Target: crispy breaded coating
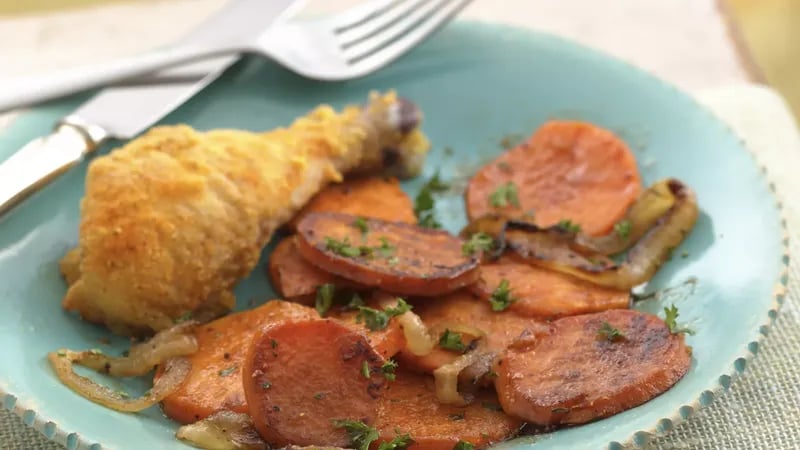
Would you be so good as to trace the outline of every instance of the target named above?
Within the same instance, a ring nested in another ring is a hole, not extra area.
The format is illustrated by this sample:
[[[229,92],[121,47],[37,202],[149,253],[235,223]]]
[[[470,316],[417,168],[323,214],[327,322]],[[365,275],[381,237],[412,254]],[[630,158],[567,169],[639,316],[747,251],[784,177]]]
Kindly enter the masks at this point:
[[[90,163],[81,210],[79,249],[69,252],[61,267],[72,283],[62,303],[65,309],[78,311],[86,320],[103,323],[119,334],[144,335],[172,326],[176,319],[188,313],[203,320],[228,312],[236,302],[231,288],[254,268],[263,248],[274,231],[293,216],[316,192],[329,183],[340,181],[346,172],[384,172],[407,177],[418,173],[429,145],[418,129],[421,113],[410,103],[390,93],[380,96],[373,94],[365,107],[349,106],[338,114],[326,105],[295,121],[291,126],[264,133],[229,130],[197,131],[185,125],[159,127]]]

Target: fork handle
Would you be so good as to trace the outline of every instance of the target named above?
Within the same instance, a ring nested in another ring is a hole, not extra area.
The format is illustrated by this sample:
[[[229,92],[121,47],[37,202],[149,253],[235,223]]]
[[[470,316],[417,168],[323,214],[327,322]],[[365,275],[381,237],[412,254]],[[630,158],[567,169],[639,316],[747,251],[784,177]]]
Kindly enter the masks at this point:
[[[102,63],[52,72],[45,75],[14,78],[0,82],[0,111],[47,100],[154,72],[158,70],[223,55],[245,51],[241,46],[227,45],[214,47],[170,47],[145,54]]]

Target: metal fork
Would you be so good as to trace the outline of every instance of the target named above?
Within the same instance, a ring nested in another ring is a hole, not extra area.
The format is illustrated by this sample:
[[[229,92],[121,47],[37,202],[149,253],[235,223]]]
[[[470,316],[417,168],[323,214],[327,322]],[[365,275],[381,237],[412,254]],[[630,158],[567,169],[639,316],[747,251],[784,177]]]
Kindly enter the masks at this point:
[[[473,0],[374,0],[328,17],[301,21],[278,23],[264,32],[255,42],[239,42],[200,47],[172,47],[142,55],[93,66],[66,70],[46,75],[4,81],[0,86],[0,111],[148,74],[158,70],[223,55],[241,53],[259,54],[274,60],[300,75],[316,80],[337,81],[358,78],[379,70],[404,54],[451,20]]]

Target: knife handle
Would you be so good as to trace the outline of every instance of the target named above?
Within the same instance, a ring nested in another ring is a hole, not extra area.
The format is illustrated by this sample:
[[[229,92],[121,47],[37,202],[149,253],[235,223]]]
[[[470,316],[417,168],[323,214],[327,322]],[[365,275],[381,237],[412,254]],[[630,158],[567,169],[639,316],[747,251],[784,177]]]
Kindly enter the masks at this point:
[[[88,128],[76,123],[71,123],[67,117],[50,135],[32,140],[21,149],[0,164],[0,218],[26,198],[38,191],[69,169],[81,162],[84,156],[95,150],[101,141],[105,139],[105,133],[99,128]]]

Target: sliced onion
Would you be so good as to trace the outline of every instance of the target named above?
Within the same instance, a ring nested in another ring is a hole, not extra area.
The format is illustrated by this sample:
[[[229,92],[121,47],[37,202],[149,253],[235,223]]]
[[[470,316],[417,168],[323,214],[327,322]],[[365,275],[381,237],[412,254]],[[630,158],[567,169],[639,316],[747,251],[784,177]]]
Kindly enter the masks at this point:
[[[459,378],[461,371],[479,361],[484,352],[476,351],[462,355],[451,363],[438,367],[433,373],[435,381],[435,390],[438,401],[443,404],[459,406],[464,406],[469,404],[472,399],[461,395],[458,390]]]
[[[436,343],[436,336],[432,334],[419,316],[411,310],[393,318],[399,323],[403,331],[406,342],[406,349],[412,354],[418,356],[424,356],[430,354]],[[382,309],[390,307],[396,307],[398,303],[397,297],[383,292],[377,292],[373,294]]]
[[[581,254],[562,242],[546,239],[547,235],[539,231],[525,233],[512,229],[515,225],[509,222],[505,235],[506,245],[527,262],[569,274],[581,279],[600,285],[624,290],[628,290],[651,279],[661,265],[670,257],[672,250],[680,244],[692,228],[697,219],[699,211],[695,195],[689,188],[677,180],[671,179],[665,183],[674,199],[674,204],[638,242],[629,250],[625,262],[619,265],[594,264],[604,255],[598,253],[591,255]]]
[[[197,351],[198,345],[193,332],[198,322],[191,321],[178,324],[168,329],[163,330],[147,341],[135,345],[130,348],[128,356],[124,357],[113,357],[94,350],[71,353],[77,356],[73,359],[74,363],[90,368],[98,372],[117,377],[138,376],[148,373],[157,365],[171,358],[188,355]]]
[[[48,360],[55,371],[60,381],[75,392],[93,402],[121,412],[137,412],[148,408],[156,404],[175,391],[179,387],[191,370],[191,363],[185,358],[175,358],[165,361],[165,370],[161,377],[155,382],[151,390],[141,397],[137,398],[130,398],[105,386],[99,384],[88,378],[76,374],[73,370],[73,363],[82,356],[82,352],[76,352],[68,350],[48,353]]]
[[[215,413],[200,421],[187,425],[181,426],[176,433],[177,438],[197,447],[210,450],[264,450],[268,448],[267,444],[263,441],[254,427],[250,415],[224,410]]]
[[[445,321],[436,324],[429,329],[429,333],[433,336],[439,336],[446,330],[479,339],[486,336],[486,332],[474,326],[456,322],[449,322]]]
[[[671,179],[665,179],[654,184],[642,193],[628,211],[623,221],[627,222],[629,226],[627,233],[622,234],[617,232],[613,232],[605,236],[595,237],[578,233],[575,238],[575,242],[586,249],[608,255],[619,253],[625,250],[635,243],[657,224],[658,220],[663,216],[674,206],[676,199],[670,188]]]
[[[431,335],[426,326],[418,315],[410,311],[395,318],[402,327],[406,343],[406,349],[412,354],[418,356],[425,356],[432,352],[436,342],[435,338]]]

